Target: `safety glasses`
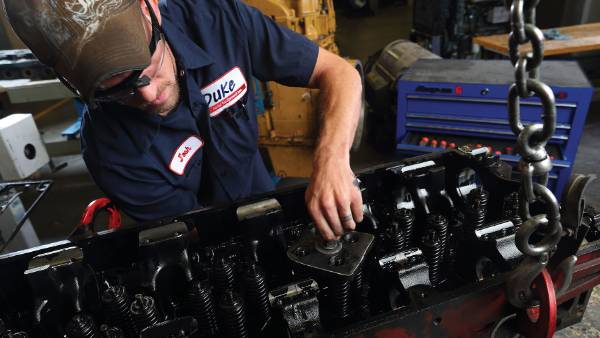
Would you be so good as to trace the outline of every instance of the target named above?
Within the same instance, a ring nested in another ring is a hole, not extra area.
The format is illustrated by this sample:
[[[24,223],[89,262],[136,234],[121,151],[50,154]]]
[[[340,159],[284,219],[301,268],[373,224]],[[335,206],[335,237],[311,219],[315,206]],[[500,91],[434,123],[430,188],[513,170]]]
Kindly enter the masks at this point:
[[[123,81],[117,85],[105,90],[97,90],[94,96],[95,101],[99,103],[118,102],[123,101],[135,96],[137,90],[150,84],[152,80],[158,73],[162,67],[166,51],[166,47],[164,35],[160,26],[157,18],[148,1],[149,0],[145,0],[150,16],[152,34],[149,46],[150,53],[153,57],[159,44],[163,40],[163,47],[158,65],[151,65],[144,69],[134,71]]]

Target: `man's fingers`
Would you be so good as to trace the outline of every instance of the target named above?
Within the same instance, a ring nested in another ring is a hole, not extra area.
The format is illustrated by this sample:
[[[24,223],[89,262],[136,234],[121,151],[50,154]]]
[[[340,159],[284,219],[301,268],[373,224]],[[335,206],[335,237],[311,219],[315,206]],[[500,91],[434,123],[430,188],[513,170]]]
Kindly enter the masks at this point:
[[[334,240],[336,237],[325,218],[321,213],[320,210],[316,209],[317,210],[310,210],[314,221],[315,222],[315,226],[323,238],[327,240]]]
[[[334,233],[337,238],[343,234],[343,230],[339,215],[336,207],[334,203],[323,202],[321,205],[321,211],[325,217],[325,219],[331,229]]]
[[[309,211],[315,223],[315,226],[324,239],[331,240],[340,237],[345,231],[350,231],[355,230],[357,223],[362,222],[363,218],[363,203],[361,193],[356,179],[352,180],[354,176],[348,177],[348,175],[334,175],[332,180],[327,180],[324,186],[314,183],[319,189],[315,190],[310,186],[306,193],[305,198]]]
[[[335,235],[331,229],[324,216],[322,213],[317,199],[315,199],[309,186],[305,194],[305,199],[308,212],[314,222],[316,229],[324,239],[329,240],[335,240]]]
[[[354,216],[352,211],[350,207],[350,201],[346,199],[339,199],[337,203],[340,221],[343,227],[348,230],[354,230],[356,226]]]
[[[351,200],[350,205],[352,212],[352,214],[356,223],[359,223],[363,221],[363,205],[362,196],[359,189],[353,189],[351,195]]]

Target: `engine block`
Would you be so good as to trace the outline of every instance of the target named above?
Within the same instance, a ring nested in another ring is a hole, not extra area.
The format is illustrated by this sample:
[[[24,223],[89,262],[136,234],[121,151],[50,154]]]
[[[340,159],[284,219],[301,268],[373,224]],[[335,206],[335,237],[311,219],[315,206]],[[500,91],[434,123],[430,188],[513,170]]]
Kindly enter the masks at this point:
[[[0,257],[0,337],[318,337],[322,336],[381,337],[501,337],[516,310],[505,301],[504,290],[507,275],[523,258],[515,243],[515,234],[521,223],[518,204],[519,182],[512,180],[512,167],[480,150],[460,149],[424,156],[370,169],[360,174],[365,218],[355,231],[343,235],[338,241],[324,242],[316,233],[304,206],[304,187],[292,188],[229,205],[194,211],[176,218],[130,228],[83,235],[74,239]],[[591,290],[600,280],[595,272],[577,266],[570,289],[559,298],[559,328],[581,320]],[[600,217],[593,209],[587,208],[581,224],[567,225],[579,229],[589,242],[577,255],[591,266],[599,265],[600,247],[596,244]]]

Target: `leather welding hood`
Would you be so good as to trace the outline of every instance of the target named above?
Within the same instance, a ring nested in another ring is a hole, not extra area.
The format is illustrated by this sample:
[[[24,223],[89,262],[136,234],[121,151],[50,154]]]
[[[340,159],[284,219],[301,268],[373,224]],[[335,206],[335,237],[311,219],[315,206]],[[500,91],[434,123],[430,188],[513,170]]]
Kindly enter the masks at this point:
[[[139,0],[4,0],[6,13],[15,32],[32,51],[42,63],[54,68],[58,74],[64,78],[72,88],[78,91],[82,99],[89,103],[93,102],[94,93],[100,83],[113,75],[130,70],[142,70],[150,64],[150,52],[148,46],[148,37],[144,28],[144,19]]]

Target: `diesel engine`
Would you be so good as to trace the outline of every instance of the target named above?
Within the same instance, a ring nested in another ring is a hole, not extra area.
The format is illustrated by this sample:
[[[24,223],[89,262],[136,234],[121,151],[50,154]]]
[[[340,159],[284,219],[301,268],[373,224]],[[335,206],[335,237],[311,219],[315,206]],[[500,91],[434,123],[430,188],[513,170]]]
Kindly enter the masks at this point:
[[[333,336],[370,337],[501,337],[513,333],[525,314],[509,303],[513,286],[523,284],[528,290],[532,281],[539,292],[548,289],[539,279],[523,282],[513,271],[525,260],[522,245],[543,245],[548,228],[532,234],[528,243],[520,243],[519,232],[528,231],[519,204],[520,183],[512,179],[512,168],[484,151],[463,148],[377,167],[359,174],[365,217],[354,232],[347,232],[336,241],[324,242],[315,231],[303,203],[305,187],[298,187],[225,206],[195,211],[175,218],[125,229],[82,234],[65,241],[0,257],[0,337],[310,337]],[[538,323],[544,320],[547,309],[558,310],[558,328],[577,322],[582,317],[593,286],[599,282],[596,270],[585,269],[600,255],[598,246],[600,214],[582,202],[576,206],[564,204],[561,209],[563,227],[545,270],[564,273],[564,279],[552,276],[558,290],[553,303],[536,294]],[[564,201],[570,201],[584,191],[575,179]],[[563,263],[573,256],[578,263]],[[574,209],[582,213],[572,219]]]

